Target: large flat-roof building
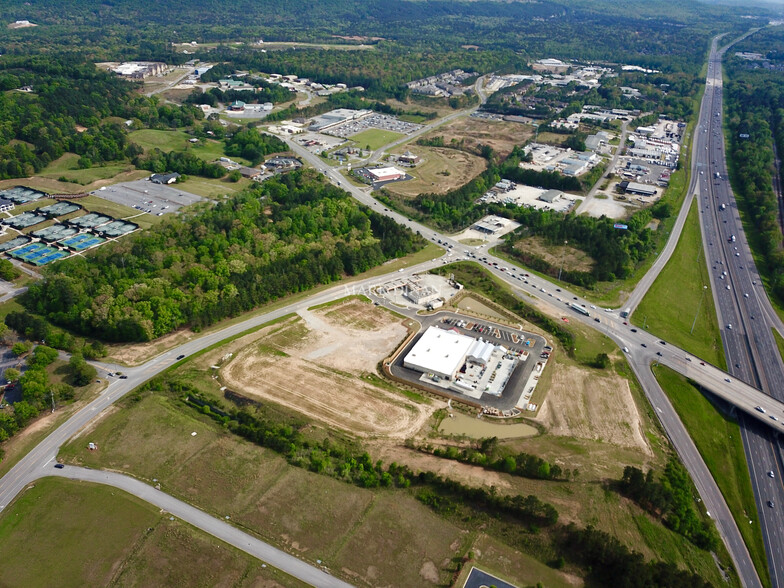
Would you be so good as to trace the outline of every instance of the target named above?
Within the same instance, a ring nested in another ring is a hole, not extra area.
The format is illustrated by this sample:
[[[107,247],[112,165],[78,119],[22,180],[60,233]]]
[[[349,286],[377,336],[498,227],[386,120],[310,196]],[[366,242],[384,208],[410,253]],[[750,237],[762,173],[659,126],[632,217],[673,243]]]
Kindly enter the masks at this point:
[[[368,172],[374,182],[381,182],[397,180],[405,177],[406,174],[394,167],[383,167],[385,168],[368,169]]]
[[[404,367],[425,373],[433,374],[445,379],[452,379],[457,371],[461,368],[469,351],[476,342],[473,338],[451,331],[443,330],[431,325],[424,333],[419,340],[404,358]]]
[[[657,188],[644,184],[633,182],[627,182],[626,181],[618,183],[618,188],[626,193],[635,194],[643,196],[655,196],[658,192]]]

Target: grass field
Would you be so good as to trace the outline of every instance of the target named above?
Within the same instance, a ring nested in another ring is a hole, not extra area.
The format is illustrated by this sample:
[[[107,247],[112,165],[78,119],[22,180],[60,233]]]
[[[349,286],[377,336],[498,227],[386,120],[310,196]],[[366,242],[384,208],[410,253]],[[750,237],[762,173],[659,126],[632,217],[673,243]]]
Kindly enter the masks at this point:
[[[155,507],[112,487],[44,477],[5,511],[0,519],[0,584],[9,587],[70,587],[115,585],[130,586],[255,586],[264,585],[303,586],[299,582],[270,567],[262,568],[260,562],[177,520],[172,521]]]
[[[110,179],[123,172],[130,172],[136,169],[131,163],[118,163],[102,166],[98,165],[85,169],[79,169],[77,162],[80,156],[72,153],[66,153],[58,159],[52,162],[43,170],[37,175],[41,177],[57,180],[61,177],[65,177],[71,180],[75,180],[80,186],[85,186],[99,180],[105,180]]]
[[[206,161],[214,161],[225,155],[223,142],[211,139],[200,139],[198,143],[192,144],[188,141],[193,137],[184,131],[176,130],[166,130],[144,129],[131,132],[128,139],[137,144],[146,151],[157,148],[165,152],[174,151],[188,151]],[[234,156],[235,161],[242,164],[248,164],[247,160]]]
[[[549,144],[554,145],[561,145],[569,138],[569,134],[564,134],[549,132],[541,132],[536,135],[537,142]]]
[[[473,532],[458,522],[439,518],[404,491],[362,489],[288,465],[282,457],[230,435],[220,426],[197,412],[183,407],[179,401],[147,392],[137,402],[129,398],[120,409],[104,417],[94,428],[62,448],[60,456],[69,462],[130,472],[144,480],[161,479],[165,491],[195,504],[213,514],[224,516],[268,541],[275,543],[312,562],[317,558],[355,584],[415,586],[448,585],[452,558],[464,556],[472,547]],[[604,489],[598,476],[585,468],[579,481],[567,484],[511,477],[411,453],[395,455],[397,461],[422,470],[432,459],[448,468],[448,475],[462,479],[465,471],[504,492],[533,494],[558,506],[562,520],[591,524],[618,536],[623,542],[648,557],[656,557],[661,545],[669,546],[674,561],[703,575],[717,586],[721,581],[712,557],[660,525],[651,523],[643,534],[637,519],[644,514],[633,504]],[[606,443],[542,437],[519,443],[521,449],[549,457],[554,451],[567,460],[595,461],[598,455],[619,474],[624,463],[640,464],[639,454],[614,448],[609,452]],[[486,560],[492,569],[504,570],[515,581],[517,565],[502,563],[519,552],[500,543],[486,555],[479,544],[478,565]],[[563,582],[567,580],[557,572],[545,572],[541,563],[529,567],[522,577],[545,579],[552,573]],[[541,537],[531,536],[530,554],[541,554]],[[95,453],[85,449],[88,438],[99,446]],[[307,434],[318,436],[317,427],[309,426]]]
[[[711,402],[682,376],[662,365],[654,369],[657,378],[687,429],[723,495],[730,509],[747,546],[755,566],[764,584],[770,586],[766,556],[741,436],[737,422],[721,414]]]
[[[371,150],[376,150],[404,136],[399,133],[375,128],[371,128],[350,137],[350,140],[355,141],[360,147],[365,148],[367,147]]]
[[[193,176],[189,176],[186,181],[177,185],[179,189],[207,198],[214,199],[223,197],[225,195],[232,195],[241,191],[252,184],[254,182],[247,178],[242,178],[237,182],[231,182],[226,179],[215,179]]]
[[[647,324],[647,330],[691,352],[714,365],[722,368],[726,366],[708,273],[702,249],[696,200],[690,211],[678,244],[671,258],[633,314],[633,323],[639,326]],[[692,333],[691,328],[696,314],[697,319]]]
[[[421,193],[433,193],[442,194],[464,185],[486,169],[486,161],[477,156],[454,149],[426,147],[418,146],[409,144],[401,148],[395,148],[396,152],[410,151],[422,157],[422,162],[409,172],[415,178],[405,182],[388,184],[385,188],[389,191],[405,197],[413,198]]]
[[[438,583],[444,582],[449,574],[440,569],[444,562],[463,553],[463,536],[460,529],[436,516],[412,497],[405,494],[385,491],[375,493],[288,465],[283,458],[226,433],[219,426],[176,402],[157,396],[148,395],[128,409],[114,412],[89,432],[89,438],[100,447],[95,453],[85,450],[86,438],[78,438],[62,448],[61,456],[70,461],[131,472],[141,478],[162,480],[166,491],[187,500],[216,515],[231,516],[231,520],[266,540],[282,546],[310,561],[320,559],[332,569],[351,579],[363,578],[367,582],[379,585],[430,586],[418,576],[424,561],[433,563]]]
[[[772,328],[772,332],[778,348],[780,356],[784,359],[784,339],[775,328]]]
[[[137,144],[146,151],[156,148],[166,152],[183,150],[188,143],[188,139],[192,137],[184,131],[174,130],[141,129],[130,133],[128,137],[130,141]]]

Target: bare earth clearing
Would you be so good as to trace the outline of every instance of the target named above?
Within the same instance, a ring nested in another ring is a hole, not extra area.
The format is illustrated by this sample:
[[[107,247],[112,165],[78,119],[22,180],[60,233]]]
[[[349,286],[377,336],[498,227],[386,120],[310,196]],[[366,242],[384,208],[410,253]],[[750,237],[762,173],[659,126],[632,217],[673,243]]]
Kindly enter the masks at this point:
[[[454,149],[418,146],[412,144],[396,149],[397,152],[410,151],[422,157],[422,162],[409,172],[415,179],[402,182],[388,184],[385,188],[389,191],[405,197],[413,198],[422,193],[444,194],[465,184],[486,169],[486,162],[482,158]]]
[[[463,140],[463,148],[476,148],[480,145],[489,145],[504,158],[511,152],[515,145],[521,145],[535,133],[532,127],[519,123],[481,119],[469,117],[462,117],[446,125],[439,127],[427,134],[426,138],[441,136],[444,138],[444,144],[449,145],[452,139]]]
[[[594,263],[593,259],[583,251],[569,246],[552,246],[545,243],[544,240],[538,237],[529,237],[518,241],[514,245],[516,250],[527,251],[543,259],[555,267],[560,267],[562,260],[564,269],[587,272],[592,270]]]
[[[546,426],[550,434],[599,441],[622,447],[638,449],[648,456],[653,455],[642,431],[642,421],[627,381],[613,372],[588,374],[584,368],[560,364],[552,372],[552,383],[547,400],[542,406],[535,420]]]
[[[299,316],[268,330],[250,344],[242,348],[220,372],[222,381],[230,388],[244,394],[274,401],[332,426],[364,436],[381,436],[401,439],[413,436],[420,430],[437,406],[433,404],[417,404],[394,392],[366,381],[361,376],[376,372],[376,365],[391,353],[408,332],[399,319],[382,309],[354,300],[314,312],[302,311]]]

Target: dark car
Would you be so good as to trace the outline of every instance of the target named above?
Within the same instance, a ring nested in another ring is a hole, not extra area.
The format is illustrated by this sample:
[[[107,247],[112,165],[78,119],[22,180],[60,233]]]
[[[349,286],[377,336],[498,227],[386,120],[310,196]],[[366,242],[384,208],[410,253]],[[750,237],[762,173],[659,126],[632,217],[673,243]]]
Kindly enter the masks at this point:
[[[183,354],[179,355],[178,355],[176,359],[179,360],[183,359],[184,357],[185,359],[185,355]]]
[[[662,340],[661,340],[658,342],[662,345],[666,345],[666,342]]]
[[[642,348],[643,347],[646,347],[647,349],[647,345],[645,343],[641,343]]]
[[[659,350],[658,352],[656,352],[657,357],[658,356],[662,356],[662,354]]]
[[[637,329],[636,328],[632,328],[631,331],[631,332],[636,333],[637,331]]]
[[[594,321],[597,322],[601,322],[599,318],[594,318]]]
[[[126,375],[122,375],[118,378],[122,379],[126,379],[129,377]]]
[[[64,468],[64,464],[60,463],[57,463],[53,466],[57,469],[62,469]]]

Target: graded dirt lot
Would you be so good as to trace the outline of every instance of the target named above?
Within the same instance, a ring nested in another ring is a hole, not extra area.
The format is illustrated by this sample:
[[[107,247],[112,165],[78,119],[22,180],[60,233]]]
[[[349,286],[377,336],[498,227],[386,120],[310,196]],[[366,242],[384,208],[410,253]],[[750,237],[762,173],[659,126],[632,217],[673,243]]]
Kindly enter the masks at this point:
[[[245,395],[271,400],[332,426],[363,436],[381,436],[401,439],[415,435],[437,407],[433,403],[418,404],[397,393],[392,386],[380,386],[369,381],[362,375],[375,374],[378,363],[392,352],[408,332],[402,320],[385,310],[357,300],[315,311],[302,311],[299,316],[264,330],[249,344],[240,349],[220,371],[220,378],[227,387]]]
[[[527,238],[519,240],[514,245],[515,249],[528,252],[541,258],[554,266],[560,267],[562,262],[564,269],[575,271],[591,271],[595,261],[587,254],[579,249],[573,247],[557,245],[553,246],[546,244],[542,238],[538,237],[527,237]]]
[[[636,448],[651,457],[652,452],[643,431],[643,423],[627,380],[610,371],[596,371],[586,372],[585,368],[560,364],[552,372],[552,382],[546,402],[542,406],[535,420],[546,426],[549,434],[598,441],[626,448]]]
[[[414,179],[403,182],[392,183],[385,186],[386,190],[405,197],[415,197],[422,193],[442,194],[465,184],[486,169],[486,162],[481,158],[459,150],[446,148],[426,147],[414,145],[407,145],[394,150],[398,153],[409,151],[421,157],[422,162],[412,169],[408,170]]]
[[[467,148],[475,148],[481,145],[490,145],[494,151],[504,157],[510,153],[515,145],[520,145],[534,135],[534,129],[530,126],[519,123],[481,119],[469,117],[461,117],[451,123],[438,127],[424,137],[429,138],[440,136],[444,137],[444,144],[449,145],[453,139],[463,142],[463,146]]]

